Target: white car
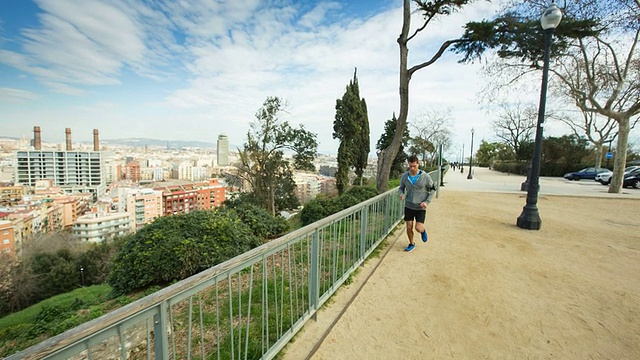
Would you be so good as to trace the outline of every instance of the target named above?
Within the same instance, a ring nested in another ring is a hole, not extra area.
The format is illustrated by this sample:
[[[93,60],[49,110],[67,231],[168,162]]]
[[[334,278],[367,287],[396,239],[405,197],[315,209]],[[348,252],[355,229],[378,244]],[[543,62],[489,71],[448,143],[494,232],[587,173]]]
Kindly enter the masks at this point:
[[[603,185],[609,185],[611,180],[612,175],[612,171],[606,171],[596,175],[594,180],[602,184]],[[640,166],[630,166],[626,168],[625,167],[623,177],[628,174],[632,171],[640,168]]]

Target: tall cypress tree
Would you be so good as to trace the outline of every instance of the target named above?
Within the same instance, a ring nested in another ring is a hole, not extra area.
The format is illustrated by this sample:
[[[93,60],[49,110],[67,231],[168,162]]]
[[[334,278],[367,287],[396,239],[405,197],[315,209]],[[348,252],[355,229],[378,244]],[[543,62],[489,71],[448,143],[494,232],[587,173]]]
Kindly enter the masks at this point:
[[[356,181],[362,184],[362,176],[367,164],[368,154],[370,150],[369,139],[369,125],[366,104],[365,100],[360,98],[359,91],[357,68],[354,72],[354,77],[347,86],[342,99],[336,99],[336,113],[334,123],[334,128],[333,138],[340,139],[340,145],[338,151],[338,168],[336,174],[336,181],[338,190],[340,194],[347,190],[349,183],[349,171],[353,167],[357,177]]]

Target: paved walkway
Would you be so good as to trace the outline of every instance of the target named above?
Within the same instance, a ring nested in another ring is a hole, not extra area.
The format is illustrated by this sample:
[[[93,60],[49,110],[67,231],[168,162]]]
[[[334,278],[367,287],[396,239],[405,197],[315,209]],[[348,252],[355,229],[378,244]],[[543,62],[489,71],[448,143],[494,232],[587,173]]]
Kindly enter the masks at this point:
[[[526,180],[525,176],[503,173],[485,168],[472,167],[472,179],[468,179],[469,168],[465,166],[463,174],[458,171],[450,171],[444,176],[445,183],[445,187],[461,191],[472,191],[491,192],[514,193],[526,194],[526,191],[520,191],[521,184]],[[592,180],[569,181],[559,177],[540,177],[540,195],[556,195],[590,197],[625,198],[640,199],[640,189],[626,188],[619,194],[614,194],[608,193],[608,186],[604,186],[599,183]]]
[[[420,338],[429,341],[438,341],[433,334],[403,334],[405,330],[428,322],[421,310],[424,306],[416,296],[416,289],[411,288],[419,275],[442,266],[437,261],[450,261],[441,255],[450,250],[444,241],[430,243],[426,248],[419,240],[415,256],[406,256],[402,249],[408,241],[403,226],[388,238],[389,244],[380,257],[368,260],[348,286],[341,288],[319,312],[316,321],[311,320],[284,350],[281,359],[285,360],[312,359],[387,359],[384,354],[395,353],[391,347],[408,347],[394,350],[396,354],[403,353],[403,357],[409,359],[442,358],[458,358],[454,356],[440,356],[434,353],[426,353],[420,342]],[[440,190],[443,197],[448,191],[496,192],[518,194],[524,206],[525,191],[520,191],[520,184],[525,180],[524,176],[504,174],[484,168],[473,168],[473,179],[467,179],[468,167],[464,173],[450,171],[445,176],[445,186]],[[640,199],[640,189],[624,189],[622,194],[610,194],[607,187],[593,181],[568,181],[561,178],[544,178],[540,179],[540,197],[555,195],[577,197],[599,197],[633,199]],[[371,326],[372,316],[378,326],[405,329],[400,331],[392,331],[394,339],[378,339],[379,344],[367,337],[367,327]],[[452,236],[450,226],[443,222],[429,228],[434,239]],[[513,211],[513,226],[520,208],[517,204]],[[368,312],[366,316],[359,315],[363,308]],[[394,284],[396,292],[390,291],[390,284]],[[369,349],[369,353],[365,355],[362,349]],[[372,298],[380,301],[368,302]],[[473,358],[468,352],[466,358]],[[457,326],[451,324],[442,326]]]

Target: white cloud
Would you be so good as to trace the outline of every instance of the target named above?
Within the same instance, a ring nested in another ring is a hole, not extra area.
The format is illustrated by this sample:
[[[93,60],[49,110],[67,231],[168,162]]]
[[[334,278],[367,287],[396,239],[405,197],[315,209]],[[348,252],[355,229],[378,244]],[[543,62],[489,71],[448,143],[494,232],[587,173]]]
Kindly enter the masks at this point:
[[[0,88],[0,102],[22,102],[28,100],[36,100],[40,96],[32,92],[18,89],[10,88]]]
[[[57,92],[87,97],[85,108],[102,101],[116,102],[108,98],[98,100],[89,96],[110,96],[103,90],[106,85],[124,93],[143,91],[153,95],[153,100],[139,103],[131,100],[108,113],[101,113],[101,121],[86,127],[98,127],[105,138],[119,136],[123,129],[143,132],[130,135],[212,141],[218,133],[228,133],[233,143],[241,144],[255,113],[267,96],[280,96],[290,101],[290,122],[301,123],[317,134],[323,151],[334,151],[338,143],[331,138],[336,98],[340,99],[357,66],[361,93],[369,107],[372,149],[383,130],[385,121],[399,111],[398,78],[398,47],[396,40],[402,25],[401,5],[367,18],[350,18],[338,1],[319,2],[314,6],[292,1],[215,1],[195,0],[142,2],[134,0],[72,0],[66,1],[36,0],[42,11],[39,26],[23,30],[22,51],[0,49],[0,62],[32,75]],[[476,75],[477,65],[459,65],[453,55],[446,55],[435,64],[416,73],[411,82],[410,121],[413,113],[435,105],[451,107],[456,118],[454,133],[460,133],[460,141],[466,141],[467,129],[485,118],[474,98],[480,87]],[[490,15],[495,5],[478,2],[462,12],[435,23],[410,43],[410,64],[427,61],[443,40],[461,35],[463,23]],[[126,87],[136,79],[126,77],[127,70],[163,83],[163,93],[153,86],[134,90]],[[70,105],[66,110],[56,114],[61,122],[78,116]],[[37,114],[22,110],[18,113],[28,119],[38,119]],[[413,27],[421,25],[419,14],[414,14]],[[106,111],[96,106],[96,112]]]

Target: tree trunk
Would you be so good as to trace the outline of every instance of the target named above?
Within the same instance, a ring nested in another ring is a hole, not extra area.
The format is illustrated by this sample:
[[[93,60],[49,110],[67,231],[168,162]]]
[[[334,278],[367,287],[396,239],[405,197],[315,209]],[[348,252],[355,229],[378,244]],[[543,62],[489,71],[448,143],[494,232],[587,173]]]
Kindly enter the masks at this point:
[[[595,166],[596,168],[600,168],[602,164],[602,158],[605,151],[604,150],[604,145],[600,143],[597,143],[595,147],[596,151],[595,158]]]
[[[379,193],[382,193],[388,190],[388,184],[391,168],[394,160],[399,150],[407,123],[409,99],[409,86],[410,76],[407,67],[407,61],[408,49],[407,45],[411,14],[410,10],[411,0],[403,0],[403,24],[402,31],[397,41],[399,45],[400,53],[400,73],[399,82],[400,104],[400,110],[396,125],[396,130],[390,146],[380,152],[378,163],[376,186]]]
[[[610,193],[620,193],[622,189],[624,168],[626,167],[626,163],[628,140],[630,129],[630,120],[628,116],[616,119],[619,125],[615,159],[614,160],[614,169],[610,184],[608,191]]]

